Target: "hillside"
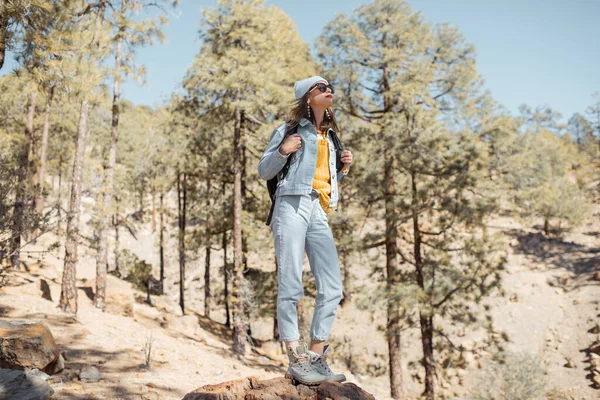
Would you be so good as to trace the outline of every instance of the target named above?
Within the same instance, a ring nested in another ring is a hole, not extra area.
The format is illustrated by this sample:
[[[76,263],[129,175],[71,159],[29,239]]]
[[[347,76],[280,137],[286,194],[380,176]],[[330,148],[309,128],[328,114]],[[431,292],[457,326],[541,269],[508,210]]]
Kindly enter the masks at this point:
[[[40,257],[35,252],[45,248],[57,238],[47,234],[25,249],[32,258],[24,259],[29,271],[10,271],[0,299],[1,318],[42,321],[48,325],[66,359],[65,370],[49,379],[57,399],[181,399],[189,392],[201,386],[251,376],[267,379],[282,376],[288,363],[276,344],[269,341],[272,330],[272,318],[254,320],[253,331],[259,347],[242,360],[229,352],[231,332],[224,326],[224,313],[220,306],[213,314],[214,321],[203,316],[202,285],[203,258],[190,263],[186,300],[190,311],[183,317],[177,303],[177,259],[172,246],[167,258],[167,295],[153,298],[153,307],[144,302],[145,294],[132,288],[130,284],[111,276],[109,284],[119,303],[104,313],[94,308],[92,303],[95,271],[94,253],[83,246],[78,270],[79,308],[77,316],[66,315],[57,308],[60,291],[62,247]],[[496,327],[506,333],[511,340],[505,350],[529,352],[538,356],[546,370],[548,389],[554,387],[576,399],[595,399],[599,391],[592,388],[585,349],[596,339],[600,312],[600,234],[591,223],[559,240],[550,240],[508,218],[496,218],[489,226],[491,230],[502,231],[510,244],[507,268],[503,273],[504,292],[489,300]],[[334,369],[345,373],[349,379],[379,399],[389,399],[389,386],[385,369],[386,342],[375,326],[384,322],[383,314],[375,313],[376,324],[371,324],[366,310],[360,312],[352,301],[340,309],[332,333]],[[471,357],[465,370],[456,369],[454,383],[447,391],[462,396],[480,371],[477,366],[485,367],[487,354],[481,352],[481,357]],[[137,240],[125,233],[120,244],[150,262],[156,261],[152,253],[155,238],[149,230],[137,234]],[[403,334],[404,362],[420,358],[419,331],[412,329]],[[421,389],[422,372],[403,365],[406,390],[414,397]],[[83,382],[78,379],[79,371],[86,365],[96,366],[105,379],[96,382]],[[479,332],[467,332],[450,338],[456,344],[472,344],[480,338]],[[151,369],[144,368],[144,344],[153,339]],[[363,281],[367,274],[358,257],[352,265],[357,281]],[[40,280],[45,280],[49,285],[52,301],[42,298]],[[265,259],[262,268],[268,269],[273,263]],[[215,258],[212,265],[219,266],[222,260]],[[214,271],[213,279],[218,282],[221,278]],[[304,308],[312,310],[308,301]],[[348,364],[349,352],[353,358]]]

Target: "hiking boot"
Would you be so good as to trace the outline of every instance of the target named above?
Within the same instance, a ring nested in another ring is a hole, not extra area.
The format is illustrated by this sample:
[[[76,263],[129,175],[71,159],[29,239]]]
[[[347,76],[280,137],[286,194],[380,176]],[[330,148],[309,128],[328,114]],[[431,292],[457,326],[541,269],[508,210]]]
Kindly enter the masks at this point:
[[[304,342],[299,342],[299,344],[294,350],[293,346],[287,346],[287,353],[289,360],[289,367],[285,374],[285,378],[291,379],[296,382],[310,386],[317,385],[328,380],[328,377],[322,375],[314,370],[311,366],[311,355],[308,350],[308,345]]]
[[[329,381],[340,382],[346,381],[346,378],[344,374],[334,374],[328,365],[326,360],[330,347],[328,343],[324,348],[323,354],[320,354],[310,351],[309,352],[311,356],[311,361],[312,369],[318,372],[318,373],[327,377]]]

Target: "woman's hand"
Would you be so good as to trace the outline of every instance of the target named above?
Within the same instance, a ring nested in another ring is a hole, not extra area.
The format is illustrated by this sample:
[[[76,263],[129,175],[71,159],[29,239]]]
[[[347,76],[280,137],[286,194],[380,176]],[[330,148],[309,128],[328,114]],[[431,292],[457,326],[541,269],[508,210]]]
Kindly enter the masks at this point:
[[[283,155],[287,155],[291,153],[295,153],[301,146],[302,140],[299,134],[295,133],[287,136],[283,144],[279,148],[280,153]]]
[[[351,151],[349,150],[343,150],[341,154],[341,160],[344,164],[343,168],[341,169],[346,169],[351,165],[353,161],[353,157]]]

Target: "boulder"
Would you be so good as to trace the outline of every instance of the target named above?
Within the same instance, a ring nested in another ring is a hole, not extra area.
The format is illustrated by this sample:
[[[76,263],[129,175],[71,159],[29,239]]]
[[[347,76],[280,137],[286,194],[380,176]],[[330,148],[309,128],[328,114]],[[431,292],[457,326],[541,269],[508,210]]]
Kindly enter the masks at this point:
[[[259,353],[264,355],[272,359],[276,359],[283,354],[281,342],[277,341],[270,340],[262,343],[258,351]]]
[[[80,381],[87,382],[97,382],[103,379],[105,379],[103,375],[100,373],[96,367],[87,365],[83,367],[79,373],[79,377]]]
[[[594,354],[600,355],[600,341],[598,340],[596,341],[590,345],[589,350],[592,353],[596,353]]]
[[[51,291],[50,287],[48,283],[45,279],[41,279],[40,282],[40,289],[42,298],[52,302]]]
[[[182,400],[244,400],[245,392],[252,389],[251,380],[256,378],[252,377],[244,379],[230,381],[214,385],[206,385],[194,390],[186,395]]]
[[[187,394],[182,400],[274,400],[278,399],[301,400],[344,400],[348,399],[359,400],[376,400],[373,396],[352,383],[323,382],[318,386],[293,385],[290,379],[282,378],[274,378],[262,381],[252,376],[244,379],[229,381],[214,385],[205,385]]]
[[[15,369],[19,370],[30,369],[38,369],[47,373],[52,374],[58,372],[64,368],[64,362],[58,351],[52,334],[48,327],[43,323],[27,321],[0,321],[0,368]]]
[[[134,317],[134,302],[135,304],[134,292],[130,283],[122,280],[112,275],[107,274],[105,305],[105,312],[116,315],[120,315],[130,317]],[[89,280],[89,285],[95,293],[95,279]]]
[[[5,399],[34,400],[44,400],[48,399],[53,395],[54,391],[47,382],[48,375],[41,373],[36,369],[25,371],[6,369],[0,369],[0,398]]]

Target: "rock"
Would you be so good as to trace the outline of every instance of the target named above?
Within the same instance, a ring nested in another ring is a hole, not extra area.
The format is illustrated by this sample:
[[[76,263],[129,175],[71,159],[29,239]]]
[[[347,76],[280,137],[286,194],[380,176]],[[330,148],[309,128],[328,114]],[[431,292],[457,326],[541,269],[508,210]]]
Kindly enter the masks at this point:
[[[600,281],[600,271],[599,271],[595,273],[594,272],[593,279],[593,280]]]
[[[50,387],[46,380],[41,377],[38,369],[26,372],[18,370],[4,369],[0,369],[0,398],[5,399],[34,400],[44,400],[48,399],[54,394],[54,390]]]
[[[282,399],[280,398],[299,399],[317,399],[315,391],[304,385],[295,386],[291,384],[291,381],[285,378],[275,378],[262,381],[258,381],[256,378],[252,377],[253,381],[251,381],[252,389],[247,392],[244,398],[245,400]]]
[[[508,299],[512,302],[518,302],[518,295],[515,293]]]
[[[594,370],[593,372],[592,370],[593,377],[592,375],[592,380],[596,388],[600,388],[600,372],[598,372]]]
[[[84,382],[97,382],[100,380],[105,379],[103,375],[99,372],[97,368],[93,366],[84,366],[80,372],[79,373],[79,379]]]
[[[600,368],[600,356],[594,353],[590,353],[590,359],[589,359],[591,367],[594,368]]]
[[[35,376],[43,380],[47,381],[50,377],[49,375],[37,369],[33,369],[31,370],[27,370],[26,373],[29,376]]]
[[[564,366],[568,368],[576,368],[575,364],[574,363],[571,358],[565,356],[566,362]]]
[[[141,395],[141,400],[160,400],[159,394],[156,392],[152,391]]]
[[[38,369],[48,373],[53,373],[57,372],[57,365],[59,362],[59,354],[52,334],[48,327],[43,323],[27,321],[0,321],[0,368],[16,369],[20,370],[29,369]]]
[[[348,399],[359,400],[376,400],[373,396],[352,383],[323,382],[318,386],[293,385],[290,380],[282,377],[259,381],[256,377],[251,376],[243,379],[225,382],[215,385],[206,385],[187,394],[182,400],[274,400],[278,399],[301,400],[344,400]]]
[[[567,285],[570,281],[571,279],[569,275],[567,274],[562,274],[558,279],[559,283],[564,286],[565,285]]]
[[[332,382],[324,382],[318,386],[317,392],[318,396],[318,399],[323,399],[330,398],[333,400],[343,400],[348,399],[363,400],[375,400],[374,396],[368,393],[353,383],[347,383],[343,384]]]
[[[267,341],[263,342],[258,350],[260,353],[272,359],[276,359],[283,354],[280,341]]]
[[[589,347],[589,351],[592,353],[595,353],[596,355],[600,355],[600,341],[596,341]]]
[[[52,302],[54,300],[52,300],[50,288],[48,283],[45,279],[41,279],[40,282],[40,289],[42,293],[42,298]]]
[[[593,328],[591,328],[588,332],[593,334],[597,334],[600,333],[600,324],[596,323]]]
[[[182,400],[244,400],[246,391],[252,389],[249,378],[247,378],[245,379],[230,381],[214,385],[205,385],[187,394]]]
[[[49,374],[56,374],[64,370],[64,361],[65,361],[63,356],[62,353],[61,353],[56,361],[47,367],[47,369]]]

